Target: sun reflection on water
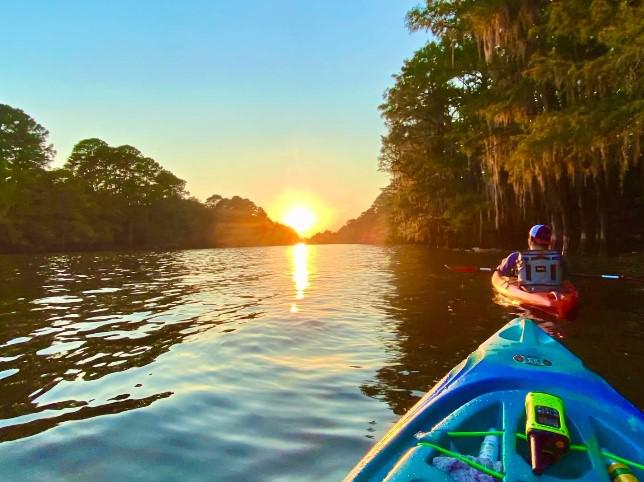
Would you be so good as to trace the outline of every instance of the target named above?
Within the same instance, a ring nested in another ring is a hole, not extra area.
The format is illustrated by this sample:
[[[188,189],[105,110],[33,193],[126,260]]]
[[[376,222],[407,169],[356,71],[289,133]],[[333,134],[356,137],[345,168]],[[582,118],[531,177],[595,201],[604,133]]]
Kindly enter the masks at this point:
[[[293,274],[292,277],[296,292],[295,299],[298,301],[304,299],[304,292],[309,286],[309,248],[305,243],[300,243],[292,247],[291,253],[292,259]],[[295,313],[299,311],[296,302],[292,302],[290,312]]]

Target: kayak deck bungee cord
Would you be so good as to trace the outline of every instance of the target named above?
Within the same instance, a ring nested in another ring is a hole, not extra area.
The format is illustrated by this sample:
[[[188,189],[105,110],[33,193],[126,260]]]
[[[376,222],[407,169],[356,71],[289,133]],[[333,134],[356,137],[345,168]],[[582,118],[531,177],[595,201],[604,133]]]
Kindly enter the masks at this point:
[[[454,467],[474,471],[478,475],[470,480],[537,481],[550,482],[559,481],[610,482],[608,466],[618,464],[644,482],[644,414],[622,396],[603,379],[585,367],[581,360],[530,320],[517,318],[506,325],[451,371],[385,434],[346,477],[344,481],[429,482],[451,482],[455,480],[446,468]],[[497,460],[491,461],[482,457],[488,439],[497,440]]]

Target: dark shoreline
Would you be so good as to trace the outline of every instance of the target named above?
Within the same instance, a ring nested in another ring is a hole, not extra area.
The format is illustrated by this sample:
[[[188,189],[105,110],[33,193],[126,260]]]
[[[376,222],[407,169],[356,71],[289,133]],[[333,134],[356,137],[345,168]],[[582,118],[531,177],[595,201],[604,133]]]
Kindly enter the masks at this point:
[[[123,254],[169,252],[189,250],[228,249],[275,247],[284,246],[292,246],[302,243],[313,246],[336,245],[358,245],[384,247],[419,246],[423,246],[423,243],[371,243],[349,242],[337,242],[329,243],[311,242],[305,238],[293,243],[256,244],[250,245],[191,246],[184,246],[180,247],[174,246],[120,247],[95,248],[66,250],[37,250],[31,251],[27,250],[4,252],[0,252],[0,256],[49,256],[68,255],[105,254],[110,253]],[[427,251],[445,251],[478,254],[502,254],[518,248],[505,248],[501,247],[487,248],[472,247],[468,248],[448,248],[426,247]],[[571,259],[596,259],[600,260],[627,257],[644,256],[644,251],[627,251],[611,253],[582,255],[573,253],[568,255]]]

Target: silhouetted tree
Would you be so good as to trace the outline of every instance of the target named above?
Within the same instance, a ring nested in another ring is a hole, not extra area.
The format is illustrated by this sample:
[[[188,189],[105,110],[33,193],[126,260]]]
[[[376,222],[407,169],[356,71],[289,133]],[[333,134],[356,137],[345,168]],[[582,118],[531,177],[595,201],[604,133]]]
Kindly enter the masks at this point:
[[[295,242],[299,239],[293,230],[270,220],[264,211],[250,200],[235,196],[230,200],[214,194],[204,204],[188,196],[184,181],[132,146],[113,147],[97,137],[77,142],[63,169],[47,170],[54,150],[47,143],[47,131],[24,112],[0,104],[0,252],[48,250],[95,249],[134,247],[164,247],[169,248],[287,244]]]
[[[381,108],[389,131],[383,138],[381,168],[391,173],[393,237],[432,245],[473,244],[524,240],[526,227],[538,221],[551,223],[564,246],[575,245],[583,251],[592,245],[598,250],[633,243],[641,248],[644,231],[644,165],[641,152],[644,88],[642,53],[644,7],[641,2],[594,0],[546,1],[438,2],[428,0],[407,15],[412,30],[430,30],[435,38],[405,62]]]

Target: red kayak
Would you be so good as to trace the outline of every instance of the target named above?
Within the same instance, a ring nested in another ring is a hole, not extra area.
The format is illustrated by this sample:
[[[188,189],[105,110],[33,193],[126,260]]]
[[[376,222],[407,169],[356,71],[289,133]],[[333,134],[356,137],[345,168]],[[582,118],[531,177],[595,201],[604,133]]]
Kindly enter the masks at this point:
[[[559,319],[567,319],[573,313],[579,302],[579,295],[577,290],[573,284],[569,281],[564,281],[560,287],[545,291],[530,291],[519,284],[517,278],[511,277],[505,277],[494,271],[492,278],[492,284],[494,288],[498,293],[523,306],[536,308]]]

